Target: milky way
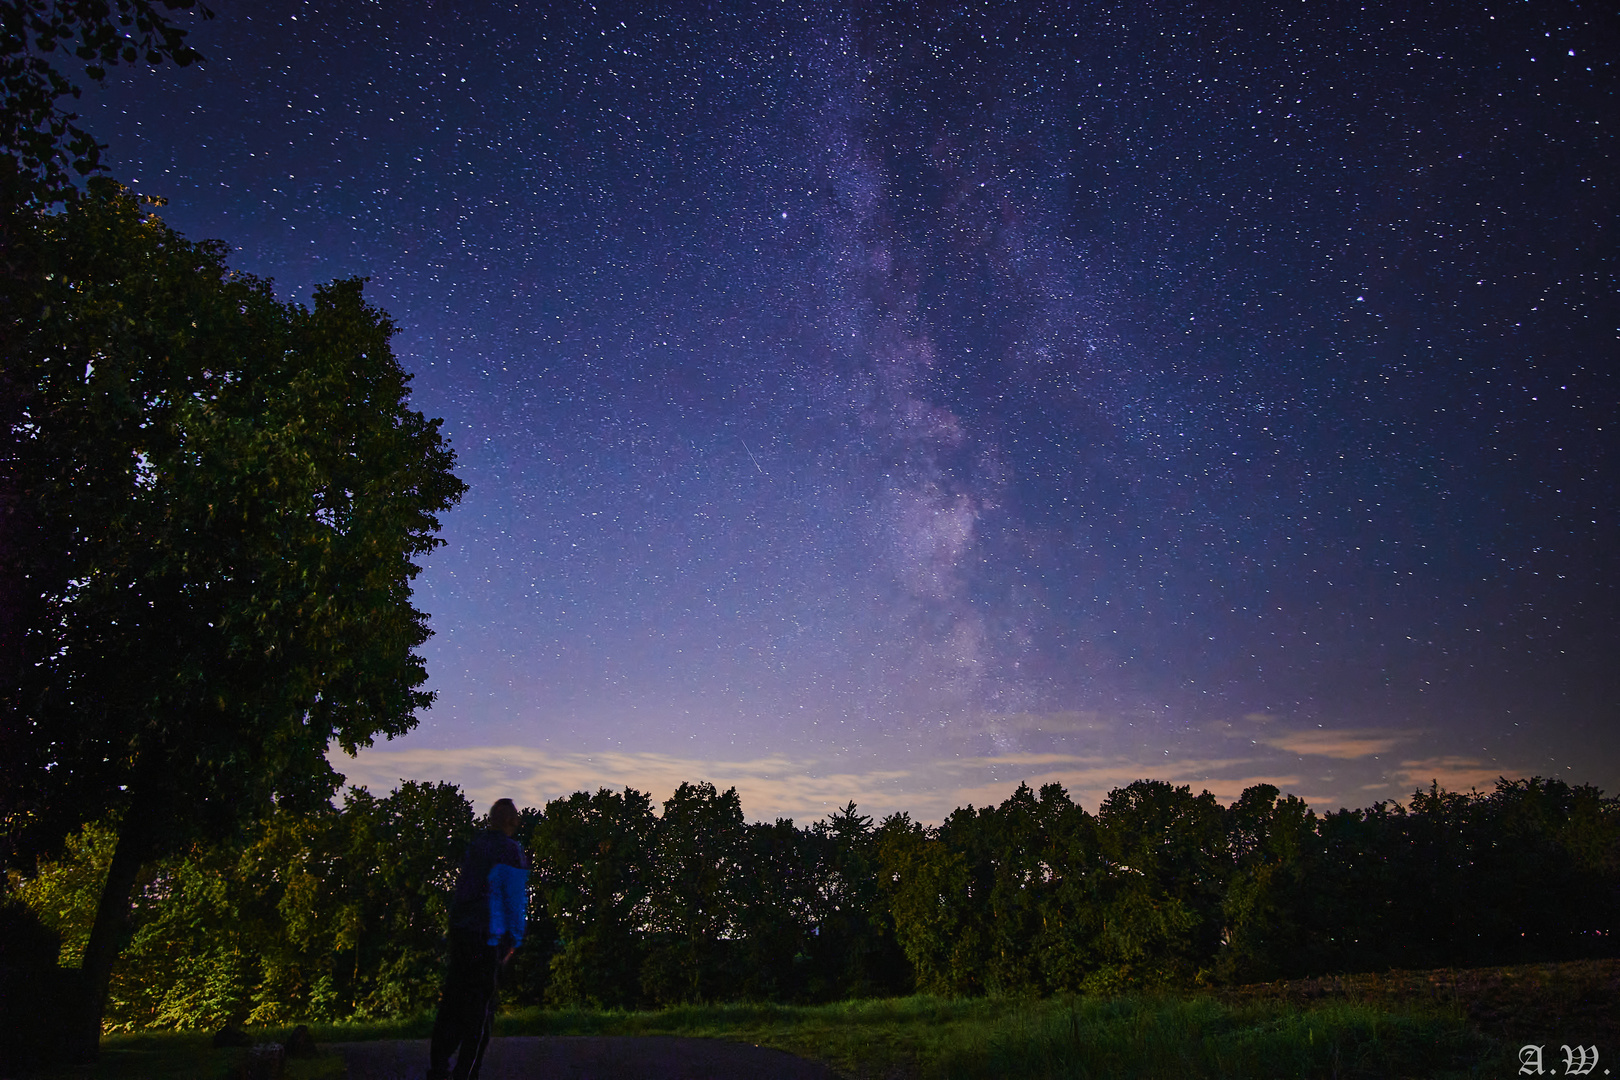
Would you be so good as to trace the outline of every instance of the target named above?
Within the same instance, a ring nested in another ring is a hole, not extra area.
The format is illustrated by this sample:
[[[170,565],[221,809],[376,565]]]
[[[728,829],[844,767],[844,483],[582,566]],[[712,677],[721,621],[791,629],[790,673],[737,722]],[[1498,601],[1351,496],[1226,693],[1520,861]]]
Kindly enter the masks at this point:
[[[375,787],[417,775],[538,800],[596,783],[736,782],[751,815],[815,815],[844,799],[933,817],[961,802],[1003,798],[1019,780],[1060,780],[1085,799],[1141,775],[1231,794],[1263,778],[1326,805],[1364,805],[1436,780],[1459,787],[1538,772],[1620,789],[1616,481],[1615,20],[1570,3],[1485,7],[1331,4],[1165,10],[1153,5],[735,6],[724,9],[325,3],[225,4],[194,32],[207,66],[121,76],[82,107],[121,179],[171,200],[164,215],[190,237],[219,237],[291,299],[330,277],[360,274],[402,328],[395,347],[416,378],[415,405],[445,419],[471,491],[417,585],[437,635],[426,649],[438,701],[412,736],[338,767]]]

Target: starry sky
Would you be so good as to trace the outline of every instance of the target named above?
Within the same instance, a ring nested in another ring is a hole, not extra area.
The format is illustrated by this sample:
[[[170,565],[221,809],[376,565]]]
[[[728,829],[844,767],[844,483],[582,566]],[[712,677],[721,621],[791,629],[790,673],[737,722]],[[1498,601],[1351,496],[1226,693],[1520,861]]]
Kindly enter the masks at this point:
[[[236,267],[274,278],[283,298],[307,300],[315,283],[358,274],[401,327],[395,351],[415,377],[413,405],[444,421],[470,489],[416,585],[436,635],[424,648],[437,700],[413,733],[334,764],[377,791],[406,778],[459,782],[477,801],[509,794],[532,806],[578,789],[630,784],[664,799],[682,779],[738,786],[748,817],[814,819],[844,802],[936,821],[955,806],[1001,801],[1018,782],[1062,782],[1082,804],[1144,776],[1230,797],[1263,780],[1328,809],[1540,773],[1620,791],[1620,527],[1615,95],[1620,18],[1579,3],[736,3],[663,5],[211,0],[217,19],[190,23],[204,66],[117,71],[78,104],[119,179],[170,201],[163,216],[189,237],[226,240]]]

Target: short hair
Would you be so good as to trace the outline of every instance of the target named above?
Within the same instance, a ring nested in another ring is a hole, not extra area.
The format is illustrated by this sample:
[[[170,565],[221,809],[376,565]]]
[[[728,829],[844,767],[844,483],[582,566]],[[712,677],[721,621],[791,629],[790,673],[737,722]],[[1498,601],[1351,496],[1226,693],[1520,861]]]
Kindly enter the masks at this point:
[[[490,825],[495,828],[502,828],[508,824],[515,826],[519,823],[520,817],[513,801],[509,798],[498,799],[492,806],[488,818]]]

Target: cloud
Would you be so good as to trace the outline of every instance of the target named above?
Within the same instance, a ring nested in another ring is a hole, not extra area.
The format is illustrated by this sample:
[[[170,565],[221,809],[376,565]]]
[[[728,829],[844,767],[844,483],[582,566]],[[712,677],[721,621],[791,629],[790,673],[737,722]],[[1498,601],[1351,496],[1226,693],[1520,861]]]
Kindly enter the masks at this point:
[[[1404,734],[1372,729],[1348,730],[1319,729],[1295,732],[1286,732],[1257,739],[1266,746],[1302,756],[1319,756],[1345,760],[1352,760],[1386,754],[1411,736]]]
[[[682,782],[709,781],[721,789],[735,786],[749,820],[793,819],[802,824],[822,818],[851,801],[874,818],[904,811],[920,822],[940,822],[958,807],[998,805],[1012,795],[1021,781],[1036,790],[1049,783],[1061,784],[1075,802],[1094,812],[1109,792],[1137,780],[1154,779],[1209,792],[1228,805],[1249,787],[1267,782],[1314,805],[1338,805],[1342,797],[1301,790],[1301,785],[1322,783],[1268,767],[1264,760],[1247,757],[1145,757],[1134,755],[1037,752],[925,757],[919,751],[896,763],[851,757],[816,760],[779,753],[737,760],[615,750],[583,754],[512,745],[456,748],[365,748],[353,759],[333,750],[331,762],[352,783],[381,794],[407,779],[456,783],[480,809],[502,796],[532,807],[580,791],[634,787],[661,802]],[[1486,774],[1458,772],[1469,764],[1443,758],[1454,765],[1439,775],[1444,783]]]
[[[1398,778],[1408,789],[1427,788],[1432,783],[1438,783],[1444,790],[1465,791],[1477,788],[1484,790],[1494,789],[1497,779],[1504,775],[1530,775],[1503,769],[1499,766],[1488,765],[1478,759],[1455,756],[1443,756],[1417,760],[1402,761],[1399,770],[1392,771],[1392,778]]]
[[[957,771],[990,769],[997,779],[954,789],[960,805],[998,804],[1009,796],[1021,780],[1037,790],[1046,783],[1060,783],[1076,802],[1094,811],[1109,792],[1138,780],[1153,779],[1190,787],[1195,794],[1208,789],[1221,803],[1230,804],[1248,787],[1268,782],[1313,804],[1327,804],[1337,801],[1331,796],[1299,794],[1296,787],[1303,782],[1297,775],[1218,775],[1255,764],[1248,758],[1165,759],[1161,761],[1143,761],[1125,757],[1109,758],[1048,753],[1023,753],[954,761],[947,767]],[[1015,773],[1018,779],[999,779]]]
[[[485,746],[453,749],[362,749],[354,759],[333,751],[331,762],[351,783],[380,792],[393,789],[401,780],[426,780],[456,783],[479,808],[501,797],[511,797],[521,806],[538,806],[578,791],[631,787],[652,794],[657,802],[669,797],[681,782],[710,781],[720,789],[736,786],[746,815],[758,821],[784,817],[815,821],[852,800],[869,814],[911,809],[895,788],[913,775],[910,770],[833,771],[807,776],[805,762],[777,755],[742,761],[704,760],[663,754],[622,752],[560,753],[524,746]]]
[[[850,801],[875,817],[902,811],[923,822],[938,822],[959,806],[1000,804],[1024,781],[1036,788],[1059,782],[1077,802],[1094,811],[1109,790],[1148,777],[1210,790],[1227,802],[1250,783],[1243,779],[1220,779],[1211,775],[1246,763],[1239,759],[1205,759],[1156,762],[1051,753],[1032,753],[912,761],[902,768],[850,768],[846,762],[821,763],[777,755],[734,761],[640,752],[562,753],[524,746],[486,746],[451,749],[362,749],[354,759],[333,750],[331,761],[350,783],[382,793],[407,780],[454,782],[481,808],[499,797],[511,797],[521,805],[538,806],[576,791],[632,787],[664,800],[682,782],[710,781],[721,789],[736,786],[746,815],[756,821],[788,816],[802,822],[820,819]]]

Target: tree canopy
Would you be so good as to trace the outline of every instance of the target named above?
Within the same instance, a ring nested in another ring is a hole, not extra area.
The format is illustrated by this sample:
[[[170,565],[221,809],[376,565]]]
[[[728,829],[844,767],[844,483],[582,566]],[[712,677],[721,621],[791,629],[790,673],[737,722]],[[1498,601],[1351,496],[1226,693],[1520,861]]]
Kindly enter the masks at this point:
[[[278,302],[268,282],[229,269],[222,244],[184,240],[135,197],[109,181],[93,181],[88,195],[70,197],[63,213],[36,213],[27,238],[37,272],[11,279],[6,383],[19,391],[11,417],[13,536],[24,554],[23,683],[4,763],[6,840],[13,856],[48,849],[85,820],[115,819],[119,837],[101,913],[85,951],[85,970],[103,979],[139,863],[199,837],[221,837],[273,805],[314,806],[330,798],[341,780],[324,757],[333,741],[348,750],[407,731],[429,699],[419,647],[430,634],[409,593],[417,558],[437,545],[438,518],[463,492],[438,422],[408,408],[408,378],[389,349],[394,324],[362,298],[362,280],[337,281],[316,291],[312,308]]]

